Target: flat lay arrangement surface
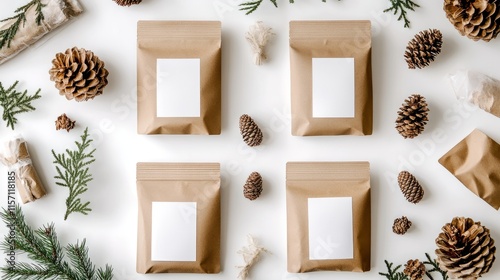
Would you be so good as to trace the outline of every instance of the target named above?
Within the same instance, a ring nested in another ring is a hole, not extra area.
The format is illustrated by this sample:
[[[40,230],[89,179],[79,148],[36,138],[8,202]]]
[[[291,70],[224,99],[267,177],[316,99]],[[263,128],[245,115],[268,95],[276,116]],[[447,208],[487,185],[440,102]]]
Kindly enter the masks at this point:
[[[500,239],[499,209],[500,205],[500,74],[497,70],[500,60],[500,5],[492,0],[443,1],[355,0],[329,1],[310,0],[286,1],[188,0],[52,0],[0,1],[0,50],[0,204],[2,211],[2,276],[11,279],[42,279],[13,276],[51,267],[48,273],[67,279],[256,279],[263,280],[390,279],[499,279],[500,266],[496,261],[496,241]],[[14,238],[19,245],[15,251],[10,247]]]

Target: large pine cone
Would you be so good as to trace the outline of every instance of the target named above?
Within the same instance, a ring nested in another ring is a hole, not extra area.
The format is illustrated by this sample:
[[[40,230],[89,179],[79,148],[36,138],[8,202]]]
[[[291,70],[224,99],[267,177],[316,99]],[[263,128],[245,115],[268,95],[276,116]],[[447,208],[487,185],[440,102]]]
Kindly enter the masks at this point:
[[[439,30],[435,29],[430,29],[419,32],[408,44],[404,56],[409,68],[412,69],[419,68],[423,68],[429,65],[441,51],[442,41],[442,34]]]
[[[252,147],[260,145],[262,141],[263,137],[263,136],[262,132],[258,126],[251,117],[246,114],[245,114],[240,117],[239,124],[240,132],[242,136],[244,141],[248,146]]]
[[[489,41],[497,36],[500,31],[500,9],[498,0],[445,0],[443,8],[449,20],[460,33],[462,36],[466,36],[475,41],[480,40]]]
[[[250,200],[254,200],[258,198],[261,194],[263,189],[262,183],[262,179],[261,175],[257,172],[252,172],[249,176],[244,186],[244,196]]]
[[[405,138],[413,138],[419,135],[424,131],[424,127],[427,123],[428,119],[428,111],[429,111],[427,103],[424,97],[418,94],[414,94],[407,98],[400,108],[398,112],[398,117],[396,120],[396,128],[400,135],[401,135]]]
[[[411,228],[412,224],[412,222],[405,216],[400,217],[402,218],[396,218],[394,221],[393,226],[392,228],[394,233],[401,235],[403,235]]]
[[[419,202],[423,198],[424,192],[423,188],[417,180],[412,174],[407,171],[401,171],[398,176],[398,183],[401,190],[406,199],[410,202],[415,204]]]
[[[92,99],[96,96],[102,94],[104,88],[108,82],[107,80],[108,72],[105,68],[104,62],[99,59],[93,52],[80,48],[73,47],[64,53],[58,53],[52,62],[53,66],[49,72],[51,81],[54,81],[56,88],[60,90],[60,95],[64,95],[69,100],[74,99],[77,101],[86,101]]]
[[[495,259],[496,247],[488,229],[479,222],[474,222],[471,218],[455,217],[452,222],[445,225],[436,240],[438,249],[436,250],[437,260],[441,269],[448,272],[450,279],[477,279],[489,271]]]
[[[425,275],[426,269],[425,265],[417,259],[415,260],[408,260],[408,261],[405,265],[404,274],[408,276],[411,280],[422,280]]]
[[[141,3],[143,1],[141,0],[114,0],[118,5],[123,6],[129,6]]]

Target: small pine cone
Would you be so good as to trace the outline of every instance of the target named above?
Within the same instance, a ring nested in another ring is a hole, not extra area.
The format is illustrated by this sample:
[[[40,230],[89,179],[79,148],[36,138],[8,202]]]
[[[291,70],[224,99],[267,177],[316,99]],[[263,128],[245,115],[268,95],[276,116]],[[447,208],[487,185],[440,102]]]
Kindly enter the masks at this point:
[[[418,94],[413,94],[407,98],[400,108],[398,112],[398,116],[395,122],[398,133],[405,138],[415,138],[423,132],[428,120],[428,111],[429,113],[428,105],[424,97]]]
[[[56,130],[64,129],[68,132],[75,127],[75,121],[73,121],[65,114],[63,114],[59,116],[55,122],[56,128]]]
[[[496,247],[494,245],[494,241],[490,235],[490,231],[479,222],[474,222],[471,218],[455,217],[450,224],[448,223],[442,227],[442,231],[438,236],[436,240],[436,244],[438,248],[435,252],[437,257],[437,261],[441,269],[447,272],[448,276],[452,279],[476,279],[482,276],[490,270],[495,260]]]
[[[49,72],[51,81],[54,81],[56,87],[59,91],[60,95],[64,95],[69,100],[74,99],[77,101],[85,101],[93,99],[96,96],[102,94],[104,88],[108,82],[107,80],[108,72],[104,66],[104,62],[99,59],[93,52],[80,48],[73,47],[64,53],[58,53],[52,63],[53,65]]]
[[[415,177],[415,176],[407,171],[401,171],[398,176],[398,183],[401,190],[406,199],[410,202],[415,204],[421,201],[424,195],[424,191],[422,187]]]
[[[263,189],[262,184],[262,179],[261,175],[257,172],[252,172],[249,176],[245,183],[243,192],[245,197],[250,200],[254,200],[258,198],[260,196]]]
[[[408,220],[406,216],[402,216],[401,218],[396,218],[394,221],[392,229],[394,233],[401,235],[403,235],[409,230],[412,225],[412,222]]]
[[[500,8],[498,0],[444,0],[444,4],[443,8],[449,21],[452,23],[462,36],[466,36],[474,41],[483,40],[487,42],[496,37],[500,31]]]
[[[242,136],[244,141],[248,146],[252,147],[260,145],[262,141],[263,137],[263,136],[262,132],[258,126],[251,117],[246,114],[245,114],[240,117],[239,124],[240,132]]]
[[[118,5],[123,6],[130,6],[132,5],[139,4],[143,1],[141,0],[112,0],[115,1]]]
[[[423,68],[429,65],[441,51],[442,41],[442,34],[439,30],[435,29],[430,29],[419,32],[408,44],[404,53],[404,57],[410,69]]]
[[[425,275],[426,271],[425,265],[417,259],[415,260],[408,260],[408,261],[405,265],[404,274],[408,276],[411,280],[422,280]]]

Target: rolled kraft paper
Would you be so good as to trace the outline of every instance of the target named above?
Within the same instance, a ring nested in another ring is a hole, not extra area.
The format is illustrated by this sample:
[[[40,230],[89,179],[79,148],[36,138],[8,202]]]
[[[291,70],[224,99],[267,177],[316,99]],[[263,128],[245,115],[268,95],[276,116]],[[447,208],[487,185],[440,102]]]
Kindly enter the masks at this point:
[[[13,57],[37,41],[51,31],[69,21],[69,20],[83,12],[83,9],[78,0],[41,0],[41,2],[44,6],[41,10],[43,15],[43,19],[39,25],[36,21],[37,16],[36,9],[37,5],[33,5],[27,10],[25,23],[20,25],[18,30],[11,42],[9,47],[6,43],[0,50],[0,65]],[[4,30],[10,27],[17,19],[11,19],[0,23],[0,30]]]
[[[461,70],[449,76],[451,83],[456,95],[457,99],[467,102],[497,117],[500,117],[500,80],[498,80],[481,73],[472,71]]]
[[[500,209],[500,175],[498,168],[500,165],[500,145],[493,140],[481,131],[476,129],[443,156],[439,159],[439,163],[443,166],[450,172],[471,191],[482,199],[496,209]]]
[[[22,138],[16,138],[8,142],[8,151],[4,151],[6,154],[0,154],[0,161],[16,173],[16,186],[23,203],[28,203],[36,200],[44,196],[46,193],[45,189],[32,163],[32,161],[28,151],[27,144]]]

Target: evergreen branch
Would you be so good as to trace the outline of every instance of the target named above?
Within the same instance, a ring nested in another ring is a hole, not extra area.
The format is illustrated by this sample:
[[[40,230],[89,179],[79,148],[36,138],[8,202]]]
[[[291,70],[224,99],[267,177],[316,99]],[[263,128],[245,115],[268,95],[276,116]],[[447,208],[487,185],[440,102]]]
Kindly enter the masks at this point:
[[[88,256],[88,250],[85,241],[67,246],[63,249],[59,243],[55,229],[54,224],[50,224],[41,228],[34,230],[26,224],[24,215],[20,206],[16,205],[15,211],[9,211],[4,209],[0,215],[5,224],[15,228],[14,235],[5,235],[2,247],[10,252],[11,248],[6,246],[5,242],[10,242],[13,238],[16,252],[27,253],[28,257],[35,263],[16,262],[15,264],[8,264],[0,268],[2,275],[2,279],[9,280],[54,280],[58,279],[65,280],[109,280],[113,279],[113,268],[107,264],[104,270],[100,267],[97,271]],[[64,249],[66,250],[70,263],[65,260]]]
[[[407,17],[407,10],[415,11],[415,7],[421,7],[416,3],[411,0],[388,0],[390,1],[392,6],[384,10],[384,12],[390,12],[392,11],[394,15],[398,14],[399,12],[398,20],[399,22],[402,18],[404,21],[404,28],[409,28],[410,24],[410,22],[408,18]]]
[[[248,15],[252,13],[259,8],[263,1],[264,0],[253,0],[255,1],[250,1],[242,3],[239,5],[241,11],[245,11],[246,13],[246,15]],[[277,0],[270,0],[272,3],[276,8],[278,7]],[[292,0],[289,0],[289,3],[293,4],[296,1]],[[322,2],[326,2],[326,0],[322,0]],[[339,1],[341,0],[337,0]]]
[[[6,21],[13,20],[12,24],[5,29],[0,30],[0,50],[5,46],[10,49],[11,43],[18,31],[21,26],[24,27],[27,20],[26,15],[29,9],[33,6],[35,6],[35,11],[36,15],[35,22],[40,26],[44,18],[42,8],[46,6],[46,4],[42,4],[40,0],[33,0],[26,4],[27,5],[22,6],[15,10],[16,15],[2,20],[0,22],[4,22]]]
[[[387,260],[383,261],[385,262],[388,272],[386,273],[379,272],[379,275],[384,276],[389,280],[409,280],[409,278],[402,272],[398,271],[401,267],[401,265],[398,265],[394,268],[391,267],[394,265],[392,262],[390,264]]]
[[[449,278],[446,271],[443,271],[439,266],[439,265],[435,259],[431,259],[430,255],[427,253],[425,253],[427,260],[427,261],[422,262],[426,265],[429,265],[433,268],[429,270],[427,270],[426,275],[432,280],[433,280],[433,278],[430,273],[436,272],[440,273],[443,280],[448,280]]]
[[[56,169],[57,175],[53,177],[57,180],[56,184],[69,189],[69,194],[66,200],[66,207],[67,209],[64,217],[65,221],[71,213],[80,213],[86,215],[92,210],[89,206],[91,202],[82,202],[79,196],[86,192],[88,189],[87,184],[93,180],[92,175],[89,171],[89,167],[95,160],[93,155],[96,149],[86,152],[93,140],[89,138],[88,129],[87,127],[81,137],[81,142],[75,141],[77,149],[73,151],[66,148],[66,154],[56,154],[53,149],[52,152],[54,159],[53,163],[56,164]]]
[[[23,113],[33,111],[37,109],[30,103],[37,99],[41,98],[40,93],[41,89],[38,89],[34,95],[28,95],[27,90],[23,92],[19,92],[15,90],[16,86],[18,85],[18,81],[17,81],[7,89],[5,89],[0,81],[0,105],[3,109],[2,119],[7,122],[6,126],[14,130],[14,126],[17,122],[16,115]]]

